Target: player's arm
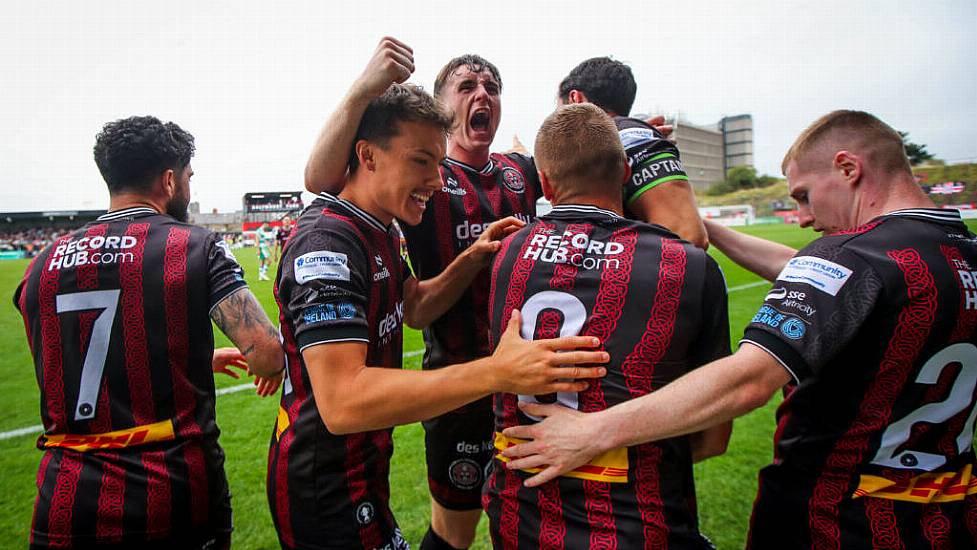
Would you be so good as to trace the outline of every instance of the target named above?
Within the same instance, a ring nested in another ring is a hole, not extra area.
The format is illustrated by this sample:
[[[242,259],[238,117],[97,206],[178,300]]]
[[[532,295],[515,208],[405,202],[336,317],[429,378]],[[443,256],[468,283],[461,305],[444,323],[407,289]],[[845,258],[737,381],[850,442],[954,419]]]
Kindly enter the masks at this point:
[[[305,188],[312,193],[326,192],[337,193],[342,190],[347,172],[348,159],[359,123],[369,102],[384,93],[391,84],[404,82],[414,70],[412,48],[392,37],[383,37],[361,75],[356,80],[324,125],[314,145],[305,169]]]
[[[404,294],[405,324],[416,329],[423,329],[449,309],[460,297],[481,270],[489,264],[501,245],[501,240],[524,226],[524,222],[514,217],[508,217],[492,223],[473,244],[455,258],[438,276],[421,281],[411,277],[404,283]]]
[[[705,220],[705,226],[708,231],[710,242],[737,264],[767,280],[774,281],[790,259],[796,254],[797,250],[785,245],[743,233],[709,220]]]
[[[250,372],[260,377],[273,378],[281,376],[284,365],[284,355],[279,340],[277,332],[263,309],[249,289],[245,286],[241,286],[223,298],[211,311],[210,316],[218,327],[240,351],[246,362]]]
[[[693,347],[692,360],[694,365],[703,365],[730,355],[730,343],[728,305],[728,296],[725,285],[725,279],[717,262],[710,256],[705,257],[705,271],[700,292],[701,315],[700,334]],[[733,426],[732,421],[726,421],[701,431],[690,434],[688,438],[693,462],[697,462],[726,453]]]
[[[645,191],[628,206],[632,214],[640,220],[664,226],[682,238],[703,249],[709,246],[709,238],[699,215],[694,194],[690,183],[686,180],[674,180],[663,183]]]
[[[705,430],[718,424],[729,421],[765,404],[775,392],[790,380],[790,374],[770,353],[746,342],[735,354],[699,368],[656,391],[596,413],[584,413],[556,405],[520,403],[520,408],[527,413],[546,418],[540,423],[509,428],[504,431],[506,436],[533,440],[510,448],[503,453],[514,460],[508,463],[508,468],[521,469],[544,467],[543,471],[526,481],[527,486],[538,485],[587,462],[595,456],[613,449]]]
[[[604,376],[603,367],[584,367],[579,365],[608,362],[607,352],[579,350],[598,346],[598,339],[591,337],[571,337],[552,340],[523,340],[517,331],[522,319],[515,310],[510,325],[492,356],[466,363],[428,371],[401,370],[366,366],[367,345],[362,342],[334,342],[306,347],[303,354],[319,413],[327,428],[334,434],[355,433],[428,419],[495,392],[509,392],[529,394],[582,391],[588,384],[577,379]]]

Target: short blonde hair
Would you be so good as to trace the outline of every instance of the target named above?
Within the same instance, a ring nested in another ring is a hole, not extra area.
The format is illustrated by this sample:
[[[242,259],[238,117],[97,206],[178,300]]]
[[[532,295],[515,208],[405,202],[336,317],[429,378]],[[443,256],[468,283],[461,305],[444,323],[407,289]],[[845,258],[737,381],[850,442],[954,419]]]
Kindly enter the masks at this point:
[[[603,185],[623,186],[626,158],[615,124],[605,112],[595,105],[587,103],[561,106],[544,120],[535,140],[535,160],[540,171],[544,172],[550,181],[562,191],[574,192],[598,188]]]
[[[868,112],[845,110],[837,110],[821,117],[802,132],[785,155],[782,164],[782,170],[785,175],[788,165],[793,161],[802,171],[819,171],[829,168],[834,154],[839,151],[847,150],[864,157],[869,165],[887,174],[902,172],[912,173],[901,135],[892,128]]]

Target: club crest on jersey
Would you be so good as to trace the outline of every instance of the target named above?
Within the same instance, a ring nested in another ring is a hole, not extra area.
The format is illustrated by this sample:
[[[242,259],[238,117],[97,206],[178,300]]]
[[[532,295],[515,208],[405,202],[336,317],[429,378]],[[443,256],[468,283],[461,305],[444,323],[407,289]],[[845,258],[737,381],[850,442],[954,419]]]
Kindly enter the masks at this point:
[[[356,508],[356,520],[362,525],[366,525],[372,522],[375,516],[375,510],[371,502],[363,502]]]
[[[464,196],[468,194],[465,189],[460,188],[458,181],[453,176],[448,176],[445,180],[442,187],[442,191],[448,193],[459,196]]]
[[[449,465],[449,479],[455,486],[461,489],[470,489],[475,487],[481,483],[481,469],[474,460],[465,458],[456,460]]]
[[[516,169],[510,167],[506,167],[502,169],[501,175],[503,184],[511,191],[517,193],[523,193],[525,188],[525,180],[522,174]]]

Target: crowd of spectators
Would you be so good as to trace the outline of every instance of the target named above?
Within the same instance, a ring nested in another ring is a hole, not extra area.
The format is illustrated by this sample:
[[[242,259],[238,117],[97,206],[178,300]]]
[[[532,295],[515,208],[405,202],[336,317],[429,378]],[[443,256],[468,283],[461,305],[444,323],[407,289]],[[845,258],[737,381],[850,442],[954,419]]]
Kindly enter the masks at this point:
[[[23,251],[29,258],[40,252],[46,246],[73,229],[68,227],[38,227],[33,228],[0,229],[0,251]]]

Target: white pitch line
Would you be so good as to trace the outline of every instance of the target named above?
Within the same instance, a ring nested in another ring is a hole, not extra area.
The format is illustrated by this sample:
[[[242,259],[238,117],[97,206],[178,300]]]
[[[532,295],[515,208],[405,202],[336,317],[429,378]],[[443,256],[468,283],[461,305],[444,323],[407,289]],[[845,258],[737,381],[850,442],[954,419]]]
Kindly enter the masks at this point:
[[[0,433],[0,440],[12,439],[17,437],[39,433],[43,431],[43,425],[36,425]],[[239,392],[254,387],[254,383],[245,383],[238,385],[217,389],[215,393],[218,396]],[[403,354],[403,358],[409,358],[424,354],[424,349],[408,351]]]
[[[765,280],[757,281],[727,288],[727,293],[735,292],[752,288],[765,285],[771,284],[770,282]]]

